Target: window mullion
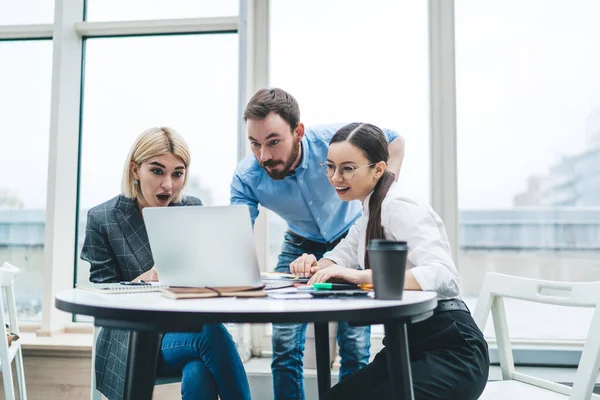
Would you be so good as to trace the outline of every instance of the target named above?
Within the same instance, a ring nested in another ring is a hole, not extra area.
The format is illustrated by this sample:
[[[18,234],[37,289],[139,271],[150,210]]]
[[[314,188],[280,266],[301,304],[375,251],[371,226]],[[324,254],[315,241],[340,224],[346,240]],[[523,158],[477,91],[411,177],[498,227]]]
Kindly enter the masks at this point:
[[[47,336],[60,331],[72,320],[72,316],[57,310],[54,306],[54,297],[57,292],[72,288],[74,280],[74,258],[76,239],[76,225],[80,116],[82,60],[83,43],[75,28],[75,24],[83,19],[84,7],[84,0],[56,0],[54,25],[51,107],[45,235],[44,269],[44,283],[42,301],[42,325],[38,335]]]

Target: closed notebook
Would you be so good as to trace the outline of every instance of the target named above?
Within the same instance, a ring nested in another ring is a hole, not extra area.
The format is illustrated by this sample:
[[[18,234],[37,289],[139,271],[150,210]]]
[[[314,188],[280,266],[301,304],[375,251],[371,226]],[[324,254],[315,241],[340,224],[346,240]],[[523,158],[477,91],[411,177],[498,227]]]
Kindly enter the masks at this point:
[[[265,297],[266,295],[264,289],[263,291],[264,286],[253,287],[251,286],[236,286],[234,287],[220,287],[216,288],[208,287],[197,288],[179,287],[174,287],[164,288],[160,290],[163,295],[169,298],[174,299],[208,298],[221,297]]]
[[[158,282],[151,282],[141,285],[125,285],[118,283],[89,283],[77,283],[76,288],[104,294],[122,294],[135,293],[158,292],[163,288],[169,287]]]

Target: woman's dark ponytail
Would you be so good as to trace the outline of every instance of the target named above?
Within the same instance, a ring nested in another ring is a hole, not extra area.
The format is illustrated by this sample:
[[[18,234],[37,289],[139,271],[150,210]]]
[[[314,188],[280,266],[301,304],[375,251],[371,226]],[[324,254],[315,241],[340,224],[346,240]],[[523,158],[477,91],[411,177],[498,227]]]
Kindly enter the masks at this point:
[[[389,156],[387,139],[381,129],[371,124],[363,123],[351,123],[339,129],[331,139],[330,144],[344,141],[348,141],[353,145],[362,150],[372,165],[382,161],[387,163]],[[377,183],[369,201],[369,219],[366,232],[366,238],[365,247],[367,246],[370,240],[384,238],[383,228],[381,222],[381,211],[382,203],[390,187],[396,178],[394,174],[386,170]],[[367,253],[365,248],[365,261],[364,259],[365,268],[369,268]]]
[[[390,187],[395,180],[395,175],[391,172],[386,170],[377,183],[371,196],[369,202],[369,218],[366,231],[365,250],[365,257],[364,261],[365,269],[369,269],[370,267],[367,255],[367,246],[370,241],[374,239],[384,239],[384,231],[381,222],[381,213],[382,203]]]

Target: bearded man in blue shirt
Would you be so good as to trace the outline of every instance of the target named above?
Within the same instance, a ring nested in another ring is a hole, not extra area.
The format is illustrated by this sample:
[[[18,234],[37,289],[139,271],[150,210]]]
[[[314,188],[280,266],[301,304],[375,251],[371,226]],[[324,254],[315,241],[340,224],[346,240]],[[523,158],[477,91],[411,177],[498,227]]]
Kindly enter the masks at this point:
[[[253,223],[259,213],[258,208],[259,204],[281,216],[289,224],[275,271],[289,273],[289,264],[304,253],[313,254],[319,259],[326,252],[334,248],[362,213],[362,207],[359,201],[342,202],[320,166],[326,161],[330,139],[343,124],[311,127],[306,128],[300,120],[299,106],[293,96],[281,89],[260,89],[248,103],[244,115],[248,137],[253,153],[238,163],[231,185],[231,203],[249,205]],[[304,399],[303,370],[302,361],[307,323],[301,324],[274,324],[272,339],[273,348],[272,369],[275,399]],[[341,364],[339,379],[343,379],[369,363],[370,327],[351,327],[348,323],[339,322],[337,334]],[[396,132],[384,130],[389,143],[390,160],[387,168],[398,176],[404,155],[404,141]]]

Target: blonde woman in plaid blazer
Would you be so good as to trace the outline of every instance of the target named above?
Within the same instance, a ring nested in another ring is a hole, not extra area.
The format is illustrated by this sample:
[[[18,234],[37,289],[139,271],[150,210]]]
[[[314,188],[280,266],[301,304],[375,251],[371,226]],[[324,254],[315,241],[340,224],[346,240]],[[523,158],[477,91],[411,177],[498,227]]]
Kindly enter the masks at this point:
[[[167,128],[153,128],[141,133],[132,148],[125,164],[121,195],[89,210],[85,238],[81,258],[90,263],[90,281],[97,283],[128,281],[158,281],[141,211],[145,207],[178,206],[202,206],[201,200],[183,195],[187,180],[190,157],[187,144],[174,130]],[[222,324],[207,324],[201,333],[165,333],[161,340],[157,372],[158,376],[182,375],[182,399],[220,399],[225,400],[250,399],[249,386],[245,372],[231,336]],[[129,331],[103,328],[97,341],[95,366],[97,387],[109,400],[123,398],[128,351]]]

